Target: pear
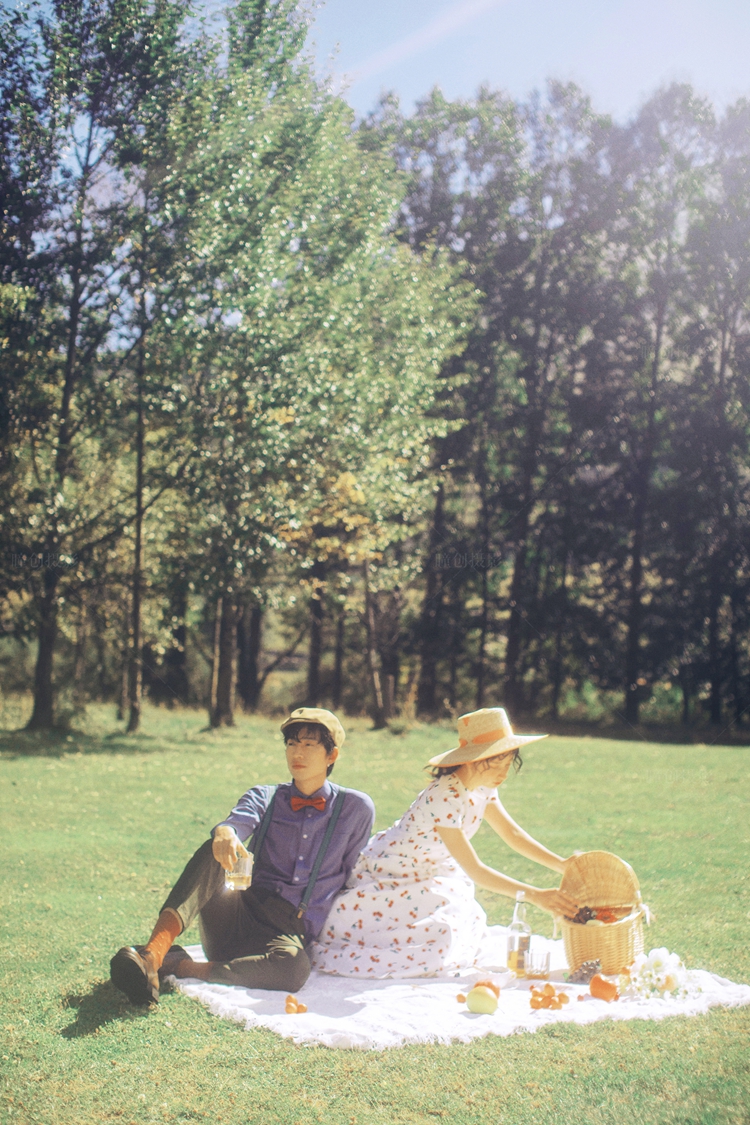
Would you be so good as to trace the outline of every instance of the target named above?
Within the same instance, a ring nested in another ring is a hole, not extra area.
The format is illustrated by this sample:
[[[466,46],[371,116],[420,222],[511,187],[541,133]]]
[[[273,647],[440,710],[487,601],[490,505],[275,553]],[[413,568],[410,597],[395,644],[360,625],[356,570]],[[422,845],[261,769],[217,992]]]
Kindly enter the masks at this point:
[[[477,985],[472,988],[467,997],[466,1001],[469,1011],[478,1014],[494,1014],[498,1006],[498,997],[493,990],[483,985]]]

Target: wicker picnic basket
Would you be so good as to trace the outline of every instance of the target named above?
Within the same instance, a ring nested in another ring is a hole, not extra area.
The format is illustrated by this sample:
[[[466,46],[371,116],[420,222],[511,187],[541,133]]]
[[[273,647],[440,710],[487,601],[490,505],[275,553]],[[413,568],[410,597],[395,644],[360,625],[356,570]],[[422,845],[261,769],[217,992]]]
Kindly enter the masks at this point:
[[[560,919],[566,957],[570,969],[574,971],[585,961],[600,960],[603,973],[615,974],[631,964],[636,956],[644,950],[643,918],[648,919],[648,908],[643,904],[637,877],[629,864],[612,853],[601,851],[592,851],[574,857],[567,863],[560,888],[576,899],[580,906],[586,905],[592,909],[607,908],[622,916],[616,921],[598,925],[574,923],[565,918]]]

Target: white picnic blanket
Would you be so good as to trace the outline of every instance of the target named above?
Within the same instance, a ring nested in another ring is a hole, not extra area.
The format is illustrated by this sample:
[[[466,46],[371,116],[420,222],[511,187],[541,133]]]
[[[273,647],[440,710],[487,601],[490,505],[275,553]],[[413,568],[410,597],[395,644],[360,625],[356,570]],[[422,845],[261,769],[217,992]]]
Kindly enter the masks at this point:
[[[455,997],[469,990],[473,981],[491,975],[500,983],[510,975],[497,970],[473,968],[451,976],[409,980],[366,981],[313,972],[298,997],[309,1009],[305,1014],[285,1014],[285,993],[241,988],[202,982],[194,979],[172,980],[178,990],[202,1003],[215,1015],[241,1023],[248,1029],[265,1027],[299,1044],[306,1043],[334,1048],[381,1049],[416,1043],[466,1042],[489,1035],[504,1036],[562,1022],[586,1024],[605,1019],[658,1019],[676,1015],[698,1015],[716,1006],[735,1007],[750,1004],[750,986],[735,983],[705,971],[693,970],[691,994],[683,998],[622,999],[611,1003],[590,998],[588,986],[563,984],[563,971],[566,967],[562,941],[553,941],[534,936],[533,943],[548,947],[551,955],[551,979],[570,994],[570,1002],[559,1011],[530,1009],[529,982],[513,982],[501,990],[499,1006],[494,1015],[474,1015]],[[505,927],[491,927],[499,951],[505,947]],[[200,945],[187,948],[194,960],[205,960]]]

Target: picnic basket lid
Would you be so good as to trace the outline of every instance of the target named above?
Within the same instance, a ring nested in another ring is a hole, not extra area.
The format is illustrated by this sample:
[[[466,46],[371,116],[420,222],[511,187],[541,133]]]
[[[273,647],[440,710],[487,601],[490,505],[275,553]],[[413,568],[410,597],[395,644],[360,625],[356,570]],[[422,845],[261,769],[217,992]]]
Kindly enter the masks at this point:
[[[601,851],[591,851],[572,857],[566,864],[559,889],[571,895],[579,904],[595,908],[605,907],[616,908],[632,907],[641,902],[639,883],[634,871],[628,863],[612,853]]]

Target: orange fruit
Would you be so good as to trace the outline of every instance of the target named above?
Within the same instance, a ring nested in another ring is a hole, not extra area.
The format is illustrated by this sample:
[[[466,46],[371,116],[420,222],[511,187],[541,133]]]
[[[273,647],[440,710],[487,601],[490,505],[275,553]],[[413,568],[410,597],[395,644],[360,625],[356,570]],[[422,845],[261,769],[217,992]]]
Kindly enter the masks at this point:
[[[543,999],[541,995],[532,995],[530,1001],[530,1005],[532,1009],[536,1010],[541,1009],[544,1005]]]
[[[565,1004],[569,1003],[569,997],[567,993],[561,992],[558,995],[558,999],[560,1000],[561,1004]]]
[[[458,993],[456,998],[459,1003],[465,1003],[466,1001],[466,995],[462,993]]]
[[[602,999],[608,1002],[619,999],[619,994],[616,985],[606,979],[599,974],[597,974],[592,977],[590,984],[590,992],[593,997]]]
[[[304,1013],[308,1011],[306,1004],[302,1003],[303,1002],[298,1002],[296,1011],[299,1013]]]
[[[553,985],[549,982],[544,985],[543,990],[543,995],[550,996],[555,996],[555,989]]]

